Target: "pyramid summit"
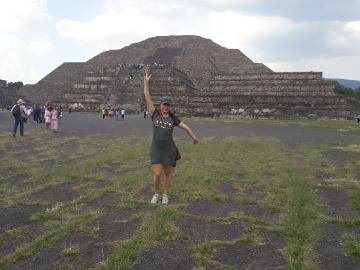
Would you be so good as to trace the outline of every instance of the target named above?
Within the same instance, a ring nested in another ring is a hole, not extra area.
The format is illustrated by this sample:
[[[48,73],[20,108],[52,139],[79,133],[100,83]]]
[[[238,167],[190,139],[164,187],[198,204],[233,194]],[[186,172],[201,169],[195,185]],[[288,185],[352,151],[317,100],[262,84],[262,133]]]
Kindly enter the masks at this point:
[[[64,107],[71,107],[78,111],[97,112],[105,106],[124,108],[130,113],[142,111],[146,105],[143,95],[143,75],[151,71],[150,91],[154,103],[158,104],[162,96],[171,96],[178,115],[195,116],[218,116],[225,115],[233,117],[296,117],[341,118],[349,117],[345,97],[334,96],[334,86],[322,83],[322,72],[274,72],[262,63],[255,63],[239,50],[225,48],[208,39],[197,36],[159,36],[126,46],[121,49],[105,51],[82,63],[64,63],[34,85],[26,85],[18,91],[31,101],[41,103],[51,101]]]

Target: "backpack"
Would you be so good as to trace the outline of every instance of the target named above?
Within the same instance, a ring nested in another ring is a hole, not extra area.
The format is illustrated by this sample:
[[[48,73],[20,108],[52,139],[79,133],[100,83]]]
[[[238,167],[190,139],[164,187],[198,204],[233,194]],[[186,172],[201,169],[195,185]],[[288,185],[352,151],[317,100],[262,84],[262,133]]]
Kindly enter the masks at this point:
[[[12,115],[16,118],[20,117],[21,113],[20,106],[22,105],[16,104],[12,111]]]

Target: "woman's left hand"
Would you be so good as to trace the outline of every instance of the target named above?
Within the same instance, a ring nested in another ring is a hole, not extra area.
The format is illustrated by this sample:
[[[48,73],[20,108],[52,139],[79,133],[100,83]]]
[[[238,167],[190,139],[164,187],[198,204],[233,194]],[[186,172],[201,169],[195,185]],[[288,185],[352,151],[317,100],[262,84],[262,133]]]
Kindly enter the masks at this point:
[[[194,139],[193,140],[193,144],[196,145],[198,144],[198,139],[196,138]]]

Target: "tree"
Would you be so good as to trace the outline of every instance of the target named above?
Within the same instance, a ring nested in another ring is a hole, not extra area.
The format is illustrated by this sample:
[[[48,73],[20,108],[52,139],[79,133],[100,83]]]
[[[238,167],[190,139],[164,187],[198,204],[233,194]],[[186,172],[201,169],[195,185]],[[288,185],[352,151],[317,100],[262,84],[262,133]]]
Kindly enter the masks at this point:
[[[354,97],[359,100],[360,100],[360,86],[358,87],[354,90]]]
[[[353,89],[350,88],[340,84],[338,81],[334,80],[325,80],[323,81],[327,84],[331,84],[335,85],[335,91],[334,89],[335,94],[340,95],[344,95],[348,97],[354,97],[355,93]]]
[[[7,87],[10,89],[18,90],[19,89],[24,85],[22,81],[17,81],[19,82],[11,82],[7,83]]]

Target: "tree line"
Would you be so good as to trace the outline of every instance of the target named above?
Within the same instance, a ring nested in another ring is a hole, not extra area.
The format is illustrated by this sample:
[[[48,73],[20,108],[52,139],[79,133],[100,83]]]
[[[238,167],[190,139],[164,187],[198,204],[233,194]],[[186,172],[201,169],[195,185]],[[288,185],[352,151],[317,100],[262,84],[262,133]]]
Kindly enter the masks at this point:
[[[354,98],[358,100],[360,100],[360,86],[358,87],[354,90],[353,89],[340,84],[338,81],[334,80],[322,80],[327,84],[334,84],[335,86],[335,91],[334,89],[335,94],[340,95],[345,95],[345,96]]]
[[[17,90],[19,89],[24,85],[22,81],[17,81],[19,82],[9,82],[7,83],[7,87],[10,89]]]

